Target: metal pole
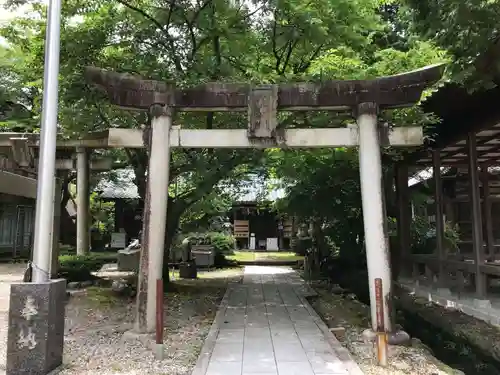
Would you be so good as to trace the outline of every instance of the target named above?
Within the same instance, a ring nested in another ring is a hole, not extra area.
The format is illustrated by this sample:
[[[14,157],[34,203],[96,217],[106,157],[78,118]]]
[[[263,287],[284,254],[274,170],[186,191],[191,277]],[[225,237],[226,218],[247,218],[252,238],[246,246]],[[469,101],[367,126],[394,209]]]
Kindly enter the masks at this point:
[[[36,211],[33,256],[33,281],[38,283],[48,281],[50,277],[51,255],[52,244],[51,237],[53,218],[53,201],[55,182],[55,163],[57,132],[58,98],[58,85],[60,42],[60,32],[61,0],[50,0],[48,7],[48,16],[45,49],[44,84],[40,152],[38,173]]]
[[[356,112],[359,135],[359,162],[361,186],[361,192],[366,248],[367,263],[369,282],[372,330],[377,332],[377,315],[376,302],[375,279],[381,279],[383,290],[384,327],[388,333],[392,331],[391,318],[391,289],[392,285],[388,243],[385,221],[381,155],[377,119],[377,107],[375,103],[363,103],[358,105]]]

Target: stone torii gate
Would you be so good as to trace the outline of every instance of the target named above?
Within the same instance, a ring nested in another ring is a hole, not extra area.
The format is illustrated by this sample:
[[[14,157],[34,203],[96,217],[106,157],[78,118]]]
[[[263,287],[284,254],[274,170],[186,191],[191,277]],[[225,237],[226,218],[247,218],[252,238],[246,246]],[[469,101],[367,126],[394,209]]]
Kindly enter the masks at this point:
[[[377,116],[379,110],[412,106],[419,101],[423,90],[437,82],[442,77],[443,65],[435,65],[408,73],[371,80],[335,81],[254,86],[243,84],[214,83],[191,88],[177,89],[173,84],[149,80],[90,67],[85,71],[88,81],[104,90],[113,104],[125,108],[151,112],[151,134],[144,134],[142,130],[116,129],[115,139],[108,139],[109,144],[120,144],[124,147],[147,147],[149,151],[149,169],[147,191],[145,199],[143,241],[137,300],[137,327],[140,332],[151,332],[155,330],[156,292],[156,281],[162,278],[164,241],[168,192],[170,147],[201,148],[257,148],[284,147],[288,148],[349,147],[359,146],[360,175],[370,293],[372,330],[378,330],[377,317],[382,311],[385,332],[392,332],[391,317],[391,275],[383,196],[381,156],[380,146],[415,146],[423,143],[423,135],[421,127],[406,127],[389,130],[378,125]],[[248,129],[182,129],[172,126],[173,111],[248,111]],[[352,111],[358,125],[339,128],[278,129],[277,114],[278,110],[295,111]],[[382,296],[376,294],[375,280],[382,280]],[[377,310],[377,298],[383,310]]]

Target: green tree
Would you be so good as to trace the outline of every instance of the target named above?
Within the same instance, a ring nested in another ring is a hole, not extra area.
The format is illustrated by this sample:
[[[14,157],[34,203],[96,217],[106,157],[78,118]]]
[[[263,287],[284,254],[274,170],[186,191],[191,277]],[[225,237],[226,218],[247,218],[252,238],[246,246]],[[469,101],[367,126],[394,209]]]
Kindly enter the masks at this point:
[[[145,0],[115,1],[91,0],[85,2],[69,0],[64,2],[61,39],[60,107],[59,120],[62,132],[69,137],[81,136],[87,132],[114,127],[137,127],[150,122],[149,115],[141,113],[126,112],[111,106],[103,96],[85,83],[82,75],[84,67],[91,65],[160,80],[174,80],[178,86],[188,86],[214,80],[224,81],[273,82],[304,79],[312,64],[329,49],[347,46],[359,51],[370,45],[371,35],[383,27],[377,10],[380,0],[304,1],[259,1],[247,3],[222,0],[186,1]],[[262,151],[206,150],[175,150],[172,156],[171,176],[172,180],[182,177],[186,188],[169,198],[167,248],[183,214],[215,189],[219,181],[240,178],[262,162]],[[11,50],[18,49],[25,59],[19,70],[13,70],[19,77],[19,93],[29,86],[34,88],[30,100],[35,124],[40,111],[41,81],[43,74],[43,42],[45,34],[45,8],[43,2],[31,1],[31,12],[14,20],[0,31]],[[177,115],[176,122],[186,128],[193,127],[204,128],[245,126],[247,120],[245,115],[221,113],[189,114],[183,113]],[[115,151],[114,157],[127,159],[134,168],[140,194],[144,197],[147,154],[142,150],[124,150],[122,155]],[[26,1],[11,1],[9,6],[16,6]]]
[[[287,150],[270,150],[269,163],[273,173],[284,181],[289,195],[279,203],[283,209],[308,221],[313,224],[313,234],[320,256],[328,256],[332,248],[337,251],[342,263],[351,267],[361,267],[364,263],[364,229],[363,225],[358,164],[358,156],[356,150],[339,148],[334,150],[293,151]],[[345,46],[325,51],[311,65],[305,74],[313,80],[340,77],[347,79],[367,79],[409,71],[431,64],[448,61],[447,53],[428,42],[415,40],[406,42],[402,49],[390,48],[378,49],[379,39],[367,49],[360,51]],[[393,127],[412,125],[433,126],[438,120],[434,115],[423,112],[420,106],[381,112],[378,120]],[[308,115],[301,119],[303,126],[315,127],[334,126],[341,126],[354,121],[351,113],[333,115],[326,113],[311,119]],[[393,161],[401,158],[402,152],[387,148],[384,152],[384,169],[389,217],[395,217],[392,206],[392,169]]]
[[[411,17],[414,28],[421,36],[430,40],[448,51],[453,58],[451,69],[453,79],[470,87],[489,87],[497,85],[500,68],[498,64],[500,53],[500,37],[497,22],[500,12],[500,2],[493,0],[404,0],[391,2],[406,7]]]

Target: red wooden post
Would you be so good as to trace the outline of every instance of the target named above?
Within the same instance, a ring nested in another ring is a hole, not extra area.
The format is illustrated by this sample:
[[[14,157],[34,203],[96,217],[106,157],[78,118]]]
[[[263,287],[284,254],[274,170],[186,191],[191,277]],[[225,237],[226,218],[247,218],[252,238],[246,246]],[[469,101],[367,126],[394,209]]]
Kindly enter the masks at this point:
[[[375,281],[376,307],[377,329],[376,335],[377,335],[376,345],[377,347],[377,356],[378,364],[382,366],[387,366],[387,354],[388,350],[387,333],[385,332],[384,317],[384,306],[383,295],[382,278],[376,278]]]
[[[164,297],[163,280],[158,278],[157,282],[157,286],[156,291],[157,289],[156,302],[156,344],[163,344],[163,332],[164,324],[163,319],[164,307],[163,303]]]

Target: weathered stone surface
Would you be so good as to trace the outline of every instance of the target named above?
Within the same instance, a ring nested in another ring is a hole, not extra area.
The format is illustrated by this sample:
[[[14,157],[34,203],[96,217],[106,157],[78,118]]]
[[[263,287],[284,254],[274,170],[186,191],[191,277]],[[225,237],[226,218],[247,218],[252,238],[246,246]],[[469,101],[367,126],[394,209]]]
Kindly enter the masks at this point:
[[[25,283],[11,284],[8,337],[7,348],[7,375],[35,375],[46,374],[62,364],[64,333],[64,324],[66,293],[66,280],[60,279],[42,283]]]
[[[370,80],[334,80],[317,83],[301,83],[281,84],[278,88],[278,109],[283,110],[325,109],[332,110],[339,109],[343,110],[352,108],[361,103],[374,102],[382,109],[409,106],[413,105],[419,101],[423,90],[435,83],[441,78],[445,65],[434,65],[407,73]],[[141,79],[140,77],[89,67],[86,71],[86,77],[89,82],[103,89],[113,103],[119,106],[147,110],[154,104],[168,105],[184,111],[197,110],[238,111],[247,109],[249,94],[253,87],[247,84],[232,84],[222,83],[208,84],[191,88],[172,90],[172,85],[162,82]]]
[[[251,90],[249,94],[248,113],[249,122],[248,133],[250,137],[265,138],[273,138],[275,135],[275,130],[277,126],[277,109],[278,89],[278,85],[267,85]]]
[[[80,283],[80,285],[82,288],[86,288],[91,286],[95,283],[91,280],[86,280],[88,281],[84,281]]]
[[[140,259],[140,255],[141,249],[126,249],[118,251],[118,271],[130,271],[135,272],[139,270]]]
[[[81,284],[80,282],[71,282],[67,284],[67,289],[76,289],[80,288]]]

